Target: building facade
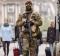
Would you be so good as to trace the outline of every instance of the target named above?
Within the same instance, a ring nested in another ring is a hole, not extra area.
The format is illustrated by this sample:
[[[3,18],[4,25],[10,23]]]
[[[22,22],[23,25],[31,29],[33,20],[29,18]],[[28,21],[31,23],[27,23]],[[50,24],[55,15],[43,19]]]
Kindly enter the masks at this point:
[[[4,22],[4,19],[8,18],[6,19],[8,19],[10,24],[13,26],[15,25],[18,18],[18,16],[21,11],[20,6],[21,6],[19,2],[13,1],[0,1],[0,24],[1,26]]]
[[[4,22],[4,19],[7,18],[8,19],[10,24],[13,26],[17,25],[16,24],[17,18],[18,20],[18,16],[20,13],[24,13],[25,11],[25,2],[29,0],[0,0],[0,24],[1,26]],[[47,29],[49,25],[50,21],[54,20],[55,22],[55,17],[57,13],[57,7],[56,3],[57,5],[57,0],[53,1],[54,0],[31,0],[33,4],[34,6],[35,4],[35,8],[33,7],[35,11],[39,12],[43,22],[43,24],[41,28],[42,30],[42,28]],[[47,26],[46,28],[44,27]],[[46,22],[46,20],[47,20],[47,21]]]

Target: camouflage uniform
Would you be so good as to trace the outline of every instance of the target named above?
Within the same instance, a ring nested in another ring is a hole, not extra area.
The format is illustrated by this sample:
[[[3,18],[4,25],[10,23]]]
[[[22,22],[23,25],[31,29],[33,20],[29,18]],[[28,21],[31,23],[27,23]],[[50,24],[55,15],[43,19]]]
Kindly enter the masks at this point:
[[[23,31],[26,30],[26,29],[23,24],[25,22],[26,22],[27,19],[25,18],[27,17],[26,14],[27,13],[23,13],[25,14],[19,15],[19,19],[17,21],[17,25],[20,26],[22,31],[20,32],[21,33],[22,43],[22,47],[23,51],[22,49],[23,53],[23,56],[29,56],[29,52],[30,54],[30,56],[35,56],[37,45],[37,37],[40,32],[39,26],[43,25],[42,24],[41,18],[39,14],[37,13],[30,13],[28,16],[29,21],[33,22],[34,23],[31,27],[32,37],[32,39],[30,38],[29,33],[24,33]],[[30,40],[31,40],[31,41],[30,42]]]

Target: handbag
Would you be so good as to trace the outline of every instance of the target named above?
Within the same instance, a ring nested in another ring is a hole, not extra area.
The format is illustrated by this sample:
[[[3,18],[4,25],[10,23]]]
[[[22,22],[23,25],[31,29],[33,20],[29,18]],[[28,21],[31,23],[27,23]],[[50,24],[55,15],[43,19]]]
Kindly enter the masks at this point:
[[[14,56],[20,56],[20,51],[17,44],[17,47],[15,47],[15,43],[14,42],[14,47],[13,52]]]
[[[46,55],[47,56],[51,56],[50,48],[51,47],[46,47],[45,51]],[[47,44],[45,45],[47,46]]]

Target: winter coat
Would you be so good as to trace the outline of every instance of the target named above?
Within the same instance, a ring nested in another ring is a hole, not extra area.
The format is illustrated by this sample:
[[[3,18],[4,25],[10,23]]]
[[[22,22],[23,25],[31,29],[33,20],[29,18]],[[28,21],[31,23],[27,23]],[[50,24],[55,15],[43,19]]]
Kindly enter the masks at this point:
[[[49,27],[47,31],[47,42],[52,43],[54,43],[56,39],[56,29],[54,28]]]
[[[8,27],[4,27],[4,25],[2,25],[0,31],[0,36],[2,39],[2,41],[11,41],[12,39],[13,37],[14,39],[14,34],[11,26],[9,25]]]

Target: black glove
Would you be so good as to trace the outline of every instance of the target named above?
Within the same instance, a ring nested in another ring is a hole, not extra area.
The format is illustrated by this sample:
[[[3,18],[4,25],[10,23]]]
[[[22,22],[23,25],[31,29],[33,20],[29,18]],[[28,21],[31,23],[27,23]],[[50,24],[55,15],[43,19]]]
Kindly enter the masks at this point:
[[[34,25],[34,23],[32,22],[30,22],[30,26]]]
[[[29,23],[30,23],[30,26],[34,25],[34,23],[30,21],[31,22],[25,22],[23,24],[24,27],[27,28],[29,27]]]
[[[28,22],[24,22],[23,25],[25,28],[28,28]]]
[[[29,34],[29,30],[27,29],[26,29],[22,32],[28,34]]]

